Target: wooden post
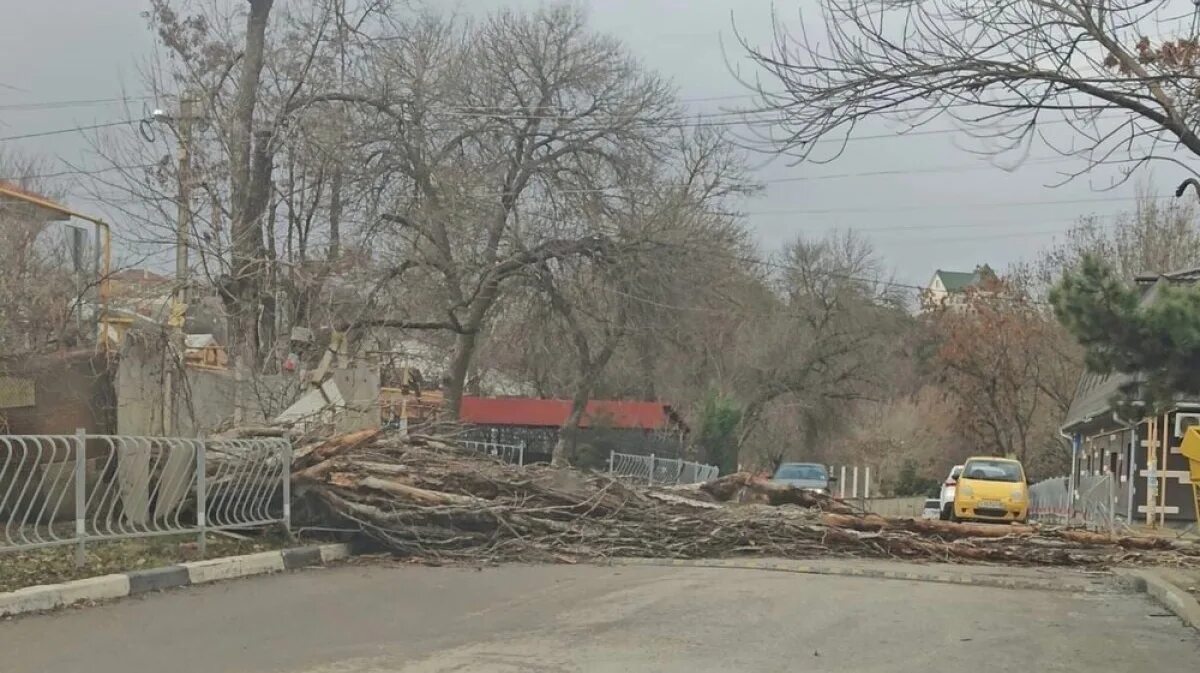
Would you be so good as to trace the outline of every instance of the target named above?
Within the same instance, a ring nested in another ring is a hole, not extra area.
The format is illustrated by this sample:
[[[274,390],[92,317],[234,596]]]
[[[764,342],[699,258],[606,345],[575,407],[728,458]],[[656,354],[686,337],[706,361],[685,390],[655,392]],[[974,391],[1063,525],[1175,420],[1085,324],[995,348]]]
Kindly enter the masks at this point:
[[[1159,497],[1160,501],[1159,516],[1158,522],[1160,527],[1165,527],[1166,494],[1167,486],[1167,470],[1169,466],[1169,458],[1168,458],[1170,442],[1169,417],[1169,413],[1163,413],[1163,430],[1161,442],[1161,458],[1159,462],[1161,481],[1159,487]]]
[[[1157,432],[1157,420],[1151,416],[1147,421],[1147,429],[1146,452],[1147,457],[1146,468],[1146,505],[1145,522],[1147,526],[1153,526],[1155,522],[1153,515],[1153,511],[1156,500],[1156,492],[1158,483],[1157,476],[1157,454],[1155,440]]]

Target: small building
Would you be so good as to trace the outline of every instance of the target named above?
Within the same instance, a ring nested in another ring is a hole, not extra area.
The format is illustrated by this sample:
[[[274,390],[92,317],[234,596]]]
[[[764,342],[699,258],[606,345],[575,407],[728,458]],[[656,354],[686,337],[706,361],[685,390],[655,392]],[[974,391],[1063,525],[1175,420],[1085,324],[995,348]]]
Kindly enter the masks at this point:
[[[994,281],[998,278],[989,265],[983,264],[968,272],[937,269],[927,287],[922,291],[921,298],[922,311],[940,308],[954,308],[964,306],[967,292],[972,289],[979,289],[990,281]]]
[[[188,365],[216,369],[226,369],[228,364],[228,357],[225,348],[219,344],[212,334],[186,334],[185,339],[185,360]]]
[[[1145,418],[1139,411],[1138,376],[1119,374],[1104,375],[1086,371],[1081,377],[1062,429],[1063,434],[1071,438],[1074,449],[1074,483],[1082,476],[1113,475],[1117,516],[1134,522],[1161,521],[1184,526],[1197,520],[1188,462],[1179,449],[1185,430],[1192,425],[1200,424],[1200,398],[1179,398],[1169,411],[1153,418]],[[1169,284],[1194,284],[1200,280],[1200,268],[1160,275],[1139,276],[1135,280],[1142,293],[1142,305],[1155,301],[1159,288]],[[1113,403],[1120,393],[1129,403]]]
[[[576,442],[586,447],[593,460],[580,461],[584,464],[606,461],[609,451],[647,455],[652,453],[666,457],[680,457],[687,440],[688,428],[682,419],[670,405],[660,402],[640,401],[592,400],[587,405]],[[467,438],[504,443],[525,444],[526,462],[548,461],[563,425],[569,416],[572,404],[570,400],[525,398],[489,398],[465,396],[460,406],[460,421],[473,427]]]

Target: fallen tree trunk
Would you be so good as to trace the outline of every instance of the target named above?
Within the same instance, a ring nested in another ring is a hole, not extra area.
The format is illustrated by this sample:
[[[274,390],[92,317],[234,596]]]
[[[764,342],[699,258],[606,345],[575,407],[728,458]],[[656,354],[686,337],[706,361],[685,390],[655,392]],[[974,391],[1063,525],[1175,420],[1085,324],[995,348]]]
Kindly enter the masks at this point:
[[[777,506],[789,504],[838,513],[851,514],[855,509],[827,495],[781,483],[773,482],[742,471],[716,479],[701,486],[701,490],[722,502],[759,503]]]
[[[397,554],[438,560],[565,562],[623,556],[678,558],[706,558],[753,554],[795,558],[839,555],[936,561],[1104,566],[1120,562],[1200,562],[1162,540],[1116,539],[1079,531],[1040,532],[1031,526],[975,524],[887,518],[860,512],[828,496],[737,473],[698,487],[716,502],[700,502],[681,491],[641,487],[604,475],[546,466],[515,467],[476,453],[457,449],[451,440],[425,437],[400,437],[368,431],[315,442],[293,470],[293,492],[302,504],[295,509],[300,525],[356,530],[382,548]]]

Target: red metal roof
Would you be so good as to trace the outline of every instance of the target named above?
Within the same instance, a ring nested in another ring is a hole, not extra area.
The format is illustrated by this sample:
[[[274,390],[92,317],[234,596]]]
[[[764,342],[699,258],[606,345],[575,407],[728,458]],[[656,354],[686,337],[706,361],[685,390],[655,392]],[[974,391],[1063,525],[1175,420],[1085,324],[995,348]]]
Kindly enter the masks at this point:
[[[566,421],[572,403],[568,400],[521,398],[486,398],[465,396],[461,402],[460,421],[480,425],[559,427]],[[668,427],[672,422],[673,413],[669,405],[659,402],[592,400],[588,404],[580,427],[595,425],[614,428],[654,430]]]

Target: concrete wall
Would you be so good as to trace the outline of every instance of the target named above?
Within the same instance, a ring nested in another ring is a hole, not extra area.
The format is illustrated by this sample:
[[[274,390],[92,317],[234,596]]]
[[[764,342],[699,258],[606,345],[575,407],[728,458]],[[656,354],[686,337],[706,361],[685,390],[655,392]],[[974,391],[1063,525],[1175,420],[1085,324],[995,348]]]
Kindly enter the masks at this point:
[[[165,337],[152,333],[131,332],[121,349],[120,365],[116,376],[117,426],[119,434],[137,435],[206,436],[235,425],[261,424],[272,419],[298,399],[305,389],[297,375],[273,375],[243,376],[234,371],[189,367],[181,370],[176,366],[164,367],[167,343]],[[335,429],[343,432],[368,427],[377,427],[379,423],[379,375],[377,369],[363,364],[344,370],[334,370],[332,377],[342,393],[348,407],[338,415]],[[164,390],[172,390],[172,402],[164,405]],[[164,425],[164,409],[173,410]]]
[[[866,510],[886,517],[911,518],[920,518],[926,496],[916,496],[914,497],[879,498],[873,498],[866,501]],[[851,503],[856,501],[847,498]]]
[[[77,428],[83,428],[92,433],[110,433],[115,430],[114,397],[111,370],[104,355],[88,349],[29,357],[0,360],[0,374],[32,380],[34,389],[34,402],[32,406],[13,407],[0,409],[0,431],[12,434],[73,434]]]

